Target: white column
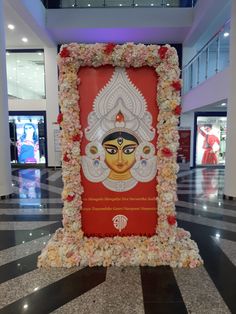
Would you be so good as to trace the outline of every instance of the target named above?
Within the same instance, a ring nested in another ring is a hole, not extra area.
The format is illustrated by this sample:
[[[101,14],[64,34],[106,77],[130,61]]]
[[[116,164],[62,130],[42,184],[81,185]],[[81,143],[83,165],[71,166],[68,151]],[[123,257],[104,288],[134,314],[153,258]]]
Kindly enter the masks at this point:
[[[0,196],[4,196],[8,195],[12,193],[11,175],[10,154],[10,139],[9,132],[8,111],[8,100],[7,87],[6,64],[6,55],[4,26],[3,11],[3,2],[4,1],[0,0]]]
[[[231,197],[236,197],[236,90],[235,86],[236,78],[236,0],[232,1],[231,18],[230,41],[230,70],[229,91],[227,113],[227,129],[226,152],[225,180],[224,195]]]
[[[44,48],[45,64],[45,70],[46,92],[46,102],[47,134],[47,139],[48,161],[48,167],[60,166],[60,153],[54,151],[54,130],[59,129],[59,126],[54,124],[57,120],[57,116],[59,112],[58,93],[58,81],[57,58],[57,47],[53,48]]]

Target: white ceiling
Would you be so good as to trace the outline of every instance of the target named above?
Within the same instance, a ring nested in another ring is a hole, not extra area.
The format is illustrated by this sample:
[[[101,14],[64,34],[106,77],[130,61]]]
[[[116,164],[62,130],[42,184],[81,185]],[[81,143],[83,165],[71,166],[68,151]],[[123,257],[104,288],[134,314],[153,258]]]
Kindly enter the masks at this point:
[[[35,34],[31,29],[15,11],[7,2],[8,1],[3,1],[4,7],[5,28],[6,42],[6,47],[7,49],[16,48],[24,49],[33,48],[42,48],[44,47],[44,43]],[[8,24],[12,24],[16,27],[15,28],[14,30],[9,30],[7,27]],[[22,37],[24,37],[28,38],[28,42],[26,43],[22,42]]]
[[[224,99],[215,103],[210,104],[205,106],[203,106],[197,109],[193,110],[194,111],[215,111],[213,112],[218,111],[225,112],[227,111],[227,99]],[[222,106],[222,103],[226,104],[225,106]]]

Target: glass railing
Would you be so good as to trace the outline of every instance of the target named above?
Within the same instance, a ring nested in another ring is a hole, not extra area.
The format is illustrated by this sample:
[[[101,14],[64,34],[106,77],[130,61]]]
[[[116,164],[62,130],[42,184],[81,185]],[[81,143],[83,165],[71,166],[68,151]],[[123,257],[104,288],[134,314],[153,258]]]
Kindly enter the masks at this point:
[[[187,65],[183,67],[182,73],[183,81],[183,92],[184,94],[188,92],[192,89],[196,87],[203,82],[229,66],[229,40],[230,36],[229,23],[228,21],[215,36],[195,55]]]
[[[119,7],[117,8],[126,7],[131,7],[135,8],[144,7],[166,7],[164,8],[173,7],[194,7],[197,1],[198,0],[41,0],[44,5],[47,9],[62,8],[104,8]]]

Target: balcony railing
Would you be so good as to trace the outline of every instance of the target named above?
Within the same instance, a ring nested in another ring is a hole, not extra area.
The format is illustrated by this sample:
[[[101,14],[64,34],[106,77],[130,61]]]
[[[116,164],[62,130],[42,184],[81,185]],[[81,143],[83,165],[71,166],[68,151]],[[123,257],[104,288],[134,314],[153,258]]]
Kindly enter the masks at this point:
[[[198,0],[41,0],[44,5],[47,9],[64,8],[108,8],[115,7],[119,8],[126,7],[138,8],[142,7],[156,7],[160,8],[166,7],[164,8],[179,7],[194,7],[197,1]]]
[[[229,24],[229,20],[221,29],[191,60],[187,65],[183,67],[182,73],[183,79],[183,95],[189,91],[224,69],[229,66],[229,41],[230,35]]]

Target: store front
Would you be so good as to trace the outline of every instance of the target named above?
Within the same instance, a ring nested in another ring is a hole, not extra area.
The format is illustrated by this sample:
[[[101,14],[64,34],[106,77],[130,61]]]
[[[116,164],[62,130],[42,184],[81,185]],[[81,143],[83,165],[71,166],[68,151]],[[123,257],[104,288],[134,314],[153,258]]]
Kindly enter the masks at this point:
[[[195,166],[221,166],[225,165],[226,138],[226,134],[227,122],[226,112],[215,113],[213,112],[199,112],[195,114],[195,135],[194,156],[194,160]]]

